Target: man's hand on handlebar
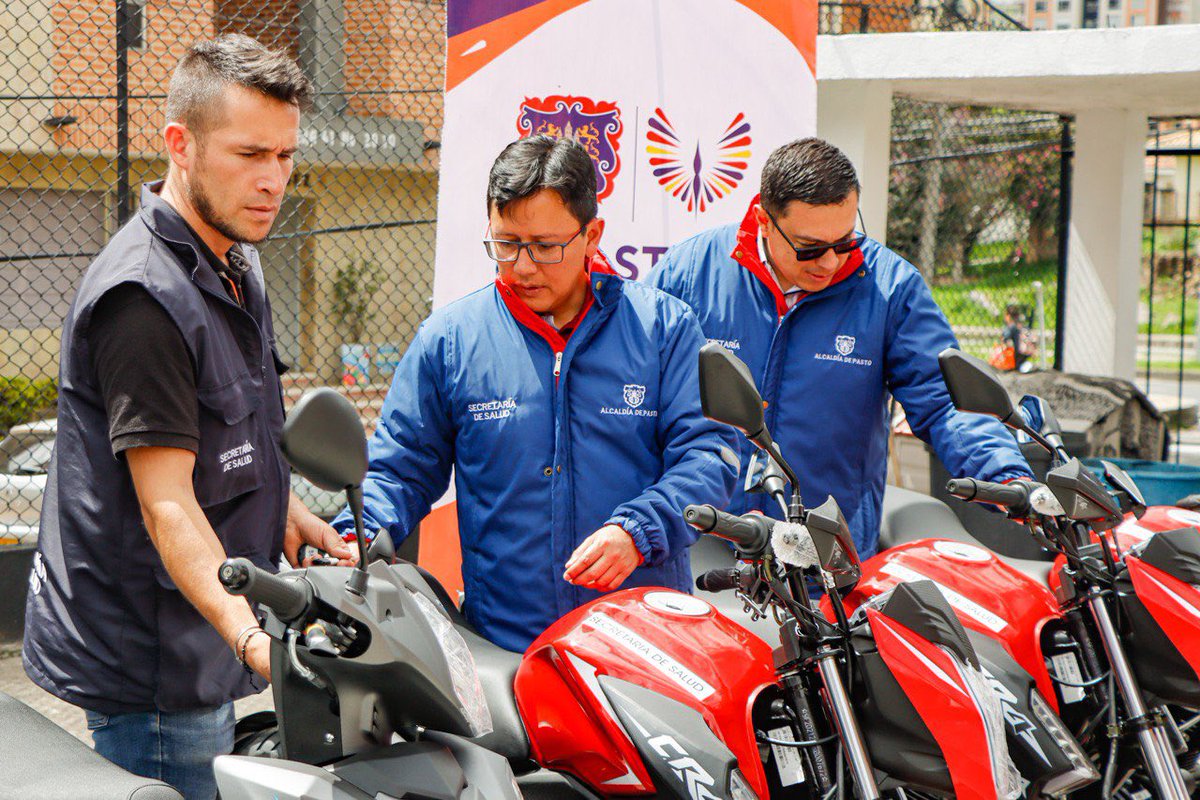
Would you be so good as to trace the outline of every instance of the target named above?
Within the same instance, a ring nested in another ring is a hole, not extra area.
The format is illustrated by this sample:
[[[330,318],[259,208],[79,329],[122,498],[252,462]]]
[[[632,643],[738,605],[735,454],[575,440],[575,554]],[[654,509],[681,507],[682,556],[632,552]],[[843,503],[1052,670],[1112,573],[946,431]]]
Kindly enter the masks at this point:
[[[301,545],[307,544],[336,558],[339,565],[348,566],[357,563],[357,551],[345,543],[340,536],[332,527],[310,512],[302,502],[293,493],[289,499],[288,513],[283,545],[284,555],[292,566],[311,566],[311,557],[305,559],[304,564],[299,561],[298,551]]]

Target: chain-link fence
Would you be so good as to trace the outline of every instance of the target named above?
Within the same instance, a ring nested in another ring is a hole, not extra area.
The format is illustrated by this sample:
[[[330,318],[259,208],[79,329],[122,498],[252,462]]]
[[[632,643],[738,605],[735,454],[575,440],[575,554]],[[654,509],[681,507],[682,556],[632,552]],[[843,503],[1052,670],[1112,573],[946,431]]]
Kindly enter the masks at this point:
[[[1064,140],[1069,151],[1069,124],[1055,115],[999,109],[948,106],[901,97],[894,100],[887,244],[919,267],[930,285],[936,300],[951,322],[964,349],[1007,369],[1053,366],[1055,358],[1061,220],[1059,202]]]
[[[302,120],[300,157],[274,234],[260,248],[280,346],[292,369],[285,381],[289,402],[312,384],[340,385],[372,425],[394,369],[418,323],[428,314],[432,280],[445,21],[445,0],[80,0],[8,0],[0,10],[0,194],[0,434],[17,425],[0,448],[0,542],[33,540],[53,434],[60,324],[85,266],[135,209],[141,184],[166,173],[160,140],[167,83],[176,60],[193,40],[242,31],[295,57],[316,85],[316,108]],[[889,244],[923,268],[939,301],[968,347],[986,356],[1003,335],[1005,308],[1018,305],[1023,327],[1038,329],[1035,282],[1042,282],[1047,336],[1038,346],[1053,352],[1056,302],[1055,262],[1060,122],[1045,115],[942,107],[898,98],[895,107]],[[1020,28],[1011,15],[985,0],[820,3],[821,34]],[[323,512],[336,501],[304,491]]]
[[[821,34],[851,34],[909,32],[991,30],[1018,30],[1024,28],[1014,15],[1020,12],[1012,8],[1006,10],[986,0],[912,0],[908,2],[881,0],[870,2],[855,0],[838,0],[819,4],[818,29]]]
[[[445,4],[437,0],[36,0],[7,0],[0,9],[0,206],[0,434],[17,425],[0,448],[0,542],[33,540],[54,430],[53,419],[61,324],[84,268],[135,209],[141,184],[165,176],[161,141],[166,91],[172,68],[191,42],[227,32],[243,32],[296,58],[317,89],[315,109],[301,121],[299,158],[274,233],[259,247],[281,352],[293,369],[284,379],[289,402],[312,384],[342,385],[370,423],[376,416],[397,361],[429,308],[433,270],[437,154],[443,84]],[[309,493],[315,502],[332,505],[336,500]]]

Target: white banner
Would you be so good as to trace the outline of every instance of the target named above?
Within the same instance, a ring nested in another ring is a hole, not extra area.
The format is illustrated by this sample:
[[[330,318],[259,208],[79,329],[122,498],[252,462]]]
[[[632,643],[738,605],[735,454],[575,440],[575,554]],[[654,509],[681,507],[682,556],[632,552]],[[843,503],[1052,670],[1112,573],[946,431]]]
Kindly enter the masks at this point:
[[[481,243],[486,231],[486,184],[490,166],[503,147],[517,137],[546,132],[574,137],[588,148],[597,166],[601,216],[607,222],[601,249],[621,276],[643,279],[667,247],[709,227],[740,221],[758,188],[758,176],[766,156],[782,143],[815,133],[816,94],[815,67],[817,0],[449,0],[447,82],[442,142],[434,305],[442,306],[492,281],[496,272]]]

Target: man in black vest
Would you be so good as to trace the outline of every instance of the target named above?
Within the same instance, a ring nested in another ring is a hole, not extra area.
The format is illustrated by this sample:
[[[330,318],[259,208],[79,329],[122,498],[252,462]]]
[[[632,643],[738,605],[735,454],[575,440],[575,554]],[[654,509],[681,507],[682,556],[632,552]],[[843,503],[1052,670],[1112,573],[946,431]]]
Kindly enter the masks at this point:
[[[140,212],[118,232],[87,270],[62,329],[57,448],[49,476],[27,608],[24,667],[36,684],[85,710],[97,751],[134,773],[171,782],[190,800],[215,796],[211,759],[232,749],[233,701],[261,689],[252,672],[269,681],[269,641],[245,600],[226,595],[217,579],[218,566],[226,556],[243,556],[273,571],[282,551],[292,562],[304,541],[350,559],[338,536],[289,492],[288,470],[278,446],[283,420],[280,361],[254,243],[266,238],[280,208],[297,145],[300,110],[309,103],[312,87],[293,61],[243,35],[194,44],[179,63],[170,83],[164,139],[169,162],[166,180],[143,188]]]

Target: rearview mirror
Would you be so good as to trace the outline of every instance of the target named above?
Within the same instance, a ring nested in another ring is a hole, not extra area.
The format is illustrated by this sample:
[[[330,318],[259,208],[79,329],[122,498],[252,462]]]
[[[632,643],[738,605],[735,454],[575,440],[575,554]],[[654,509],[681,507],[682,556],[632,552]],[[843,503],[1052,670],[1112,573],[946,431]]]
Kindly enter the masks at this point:
[[[707,418],[733,426],[743,431],[748,438],[763,447],[768,446],[762,441],[765,431],[763,402],[747,365],[718,343],[708,343],[701,348],[699,356],[699,377],[702,412]]]
[[[289,463],[302,475],[319,488],[335,492],[361,486],[368,468],[367,441],[362,423],[357,412],[347,399],[331,388],[323,387],[307,393],[296,403],[285,420],[282,436],[282,450]]]
[[[815,546],[823,569],[834,577],[835,586],[839,589],[854,585],[861,577],[861,564],[849,527],[835,499],[830,495],[823,504],[806,512],[805,523]]]
[[[957,410],[994,416],[1004,423],[1024,430],[1024,421],[1018,414],[1014,420],[1014,407],[1008,392],[996,377],[990,366],[986,362],[955,349],[949,348],[939,354],[938,359],[941,372]]]

